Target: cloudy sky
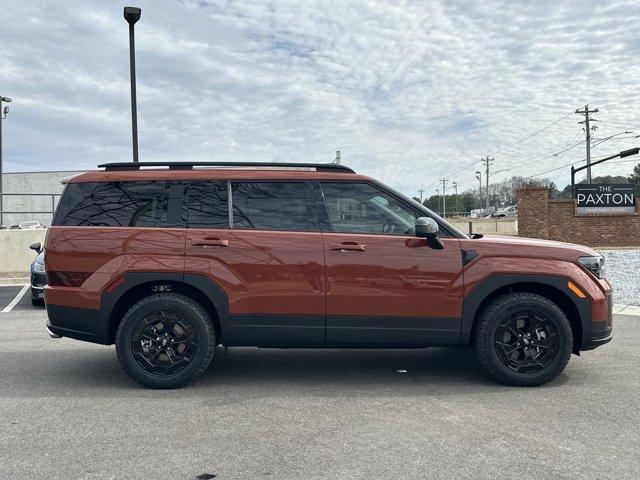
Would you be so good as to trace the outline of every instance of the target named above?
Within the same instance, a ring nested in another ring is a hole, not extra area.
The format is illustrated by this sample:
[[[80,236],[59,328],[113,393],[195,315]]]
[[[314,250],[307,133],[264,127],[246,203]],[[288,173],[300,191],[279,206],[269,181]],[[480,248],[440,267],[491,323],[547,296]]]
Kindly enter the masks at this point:
[[[137,27],[138,97],[141,160],[332,161],[336,149],[342,150],[343,162],[366,174],[375,176],[413,196],[420,187],[433,194],[440,176],[456,180],[462,189],[476,186],[474,175],[482,156],[493,155],[496,179],[512,175],[535,175],[585,158],[584,134],[574,110],[587,103],[599,108],[596,138],[604,138],[629,130],[640,136],[640,1],[497,1],[493,2],[435,1],[293,1],[155,0],[137,2],[144,14]],[[0,38],[0,94],[15,99],[3,128],[6,171],[91,169],[101,162],[131,160],[127,27],[120,2],[92,0],[4,0]],[[631,134],[621,134],[594,148],[595,157],[640,144]],[[595,173],[628,173],[635,163],[623,162],[600,168]],[[545,174],[563,184],[569,180],[568,167]]]

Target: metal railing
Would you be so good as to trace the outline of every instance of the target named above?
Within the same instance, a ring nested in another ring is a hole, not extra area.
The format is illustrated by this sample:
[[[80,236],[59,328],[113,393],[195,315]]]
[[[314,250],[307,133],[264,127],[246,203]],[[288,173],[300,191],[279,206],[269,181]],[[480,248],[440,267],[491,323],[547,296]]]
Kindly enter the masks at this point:
[[[17,224],[23,221],[43,220],[43,218],[22,218],[26,215],[31,217],[34,215],[48,215],[46,224],[50,224],[57,205],[57,202],[62,194],[54,193],[2,193],[0,196],[0,228],[4,227],[9,229],[10,225]],[[19,203],[26,205],[22,206],[16,207],[11,205],[11,199],[24,199],[27,201]],[[38,206],[46,204],[45,209],[39,209]],[[34,199],[41,199],[40,201]],[[7,221],[8,219],[12,222]]]

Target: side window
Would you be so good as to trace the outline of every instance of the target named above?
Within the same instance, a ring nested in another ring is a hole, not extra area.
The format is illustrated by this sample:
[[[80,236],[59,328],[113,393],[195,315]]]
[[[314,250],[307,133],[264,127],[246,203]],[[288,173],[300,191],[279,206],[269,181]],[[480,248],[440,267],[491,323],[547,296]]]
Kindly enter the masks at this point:
[[[328,214],[331,231],[349,233],[385,234],[400,235],[413,235],[415,226],[416,214],[412,208],[376,187],[367,183],[321,182],[321,188]]]
[[[312,202],[307,197],[307,185],[303,182],[232,182],[233,228],[296,231],[315,231],[319,230],[317,214]]]
[[[167,195],[164,181],[134,181],[126,182],[72,183],[67,185],[56,214],[55,225],[78,226],[155,227],[160,227],[166,222],[167,204]]]
[[[189,186],[186,218],[188,227],[195,228],[229,228],[228,213],[228,189],[226,181],[192,181]]]

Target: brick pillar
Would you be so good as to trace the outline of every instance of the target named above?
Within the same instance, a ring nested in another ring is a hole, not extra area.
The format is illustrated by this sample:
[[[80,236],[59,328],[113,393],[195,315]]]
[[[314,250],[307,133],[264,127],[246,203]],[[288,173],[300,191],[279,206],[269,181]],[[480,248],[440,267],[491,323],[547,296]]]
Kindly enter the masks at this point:
[[[548,189],[545,187],[526,187],[517,190],[518,204],[518,236],[525,237],[547,239],[549,234],[548,219]]]

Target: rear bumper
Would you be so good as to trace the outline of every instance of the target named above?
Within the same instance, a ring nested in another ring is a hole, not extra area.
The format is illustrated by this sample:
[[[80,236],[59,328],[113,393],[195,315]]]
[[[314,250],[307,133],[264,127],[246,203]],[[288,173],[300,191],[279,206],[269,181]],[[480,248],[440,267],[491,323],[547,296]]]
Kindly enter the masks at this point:
[[[61,336],[99,344],[109,344],[106,329],[101,321],[100,310],[96,310],[55,305],[47,303],[46,306],[48,318],[47,327],[50,333]]]

